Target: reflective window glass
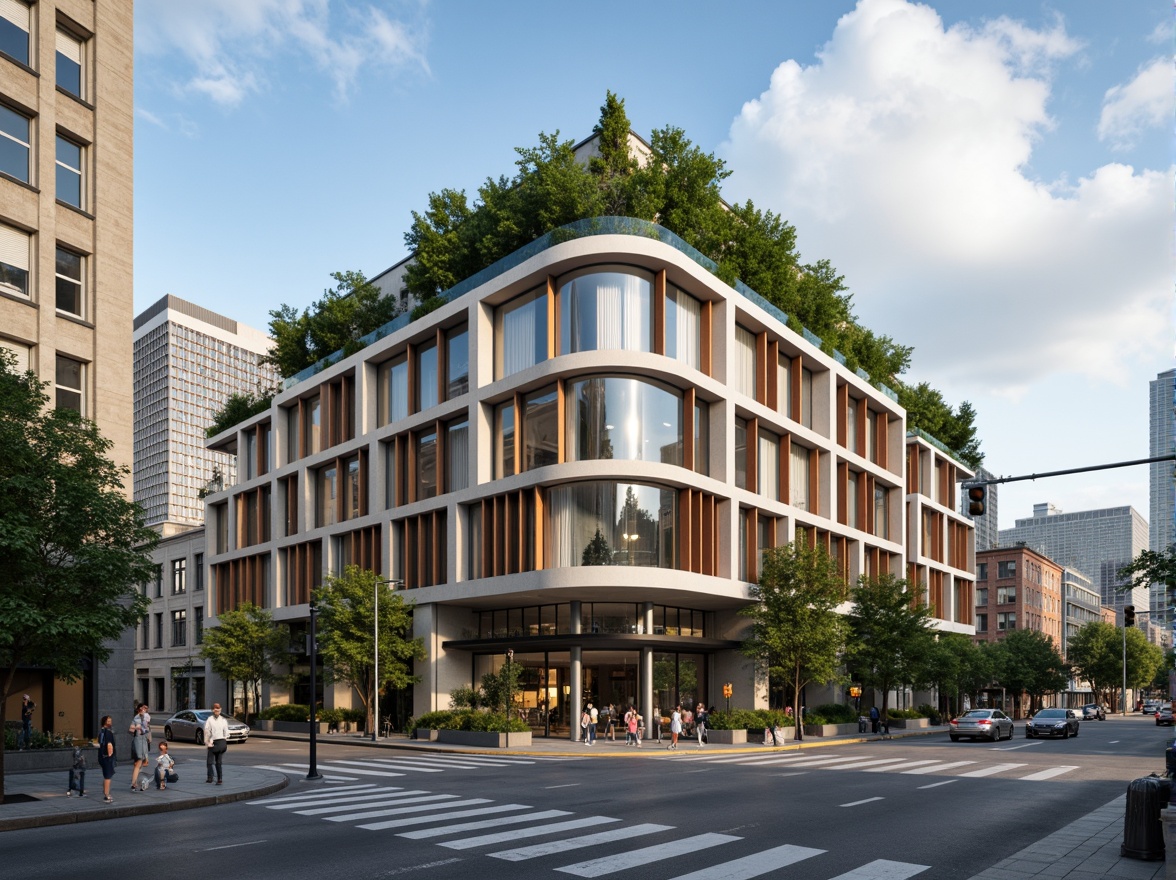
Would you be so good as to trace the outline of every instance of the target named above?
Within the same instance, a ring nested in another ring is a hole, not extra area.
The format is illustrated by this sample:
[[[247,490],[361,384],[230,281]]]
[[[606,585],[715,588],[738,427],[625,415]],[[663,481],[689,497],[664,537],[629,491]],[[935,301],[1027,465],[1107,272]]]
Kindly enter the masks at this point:
[[[597,350],[651,351],[652,306],[651,276],[628,268],[615,271],[592,270],[563,282],[560,289],[561,354]]]
[[[519,297],[500,307],[496,313],[495,355],[496,365],[495,374],[497,379],[508,376],[546,360],[547,356],[547,299],[544,289],[539,289]]]
[[[30,183],[30,138],[31,122],[29,118],[5,106],[0,105],[0,172],[26,183]]]
[[[431,344],[418,350],[417,355],[417,370],[416,375],[418,411],[423,411],[435,406],[438,402],[437,348],[435,344]]]
[[[83,97],[82,84],[82,42],[71,35],[60,30],[56,31],[56,57],[55,61],[56,85],[63,90],[79,98]]]
[[[652,485],[599,482],[583,482],[551,487],[549,491],[548,521],[545,533],[550,536],[552,567],[569,567],[599,565],[623,565],[674,568],[677,564],[675,535],[677,519],[677,490]]]
[[[523,423],[524,446],[523,453],[523,471],[558,463],[558,422],[557,391],[551,387],[526,396]]]
[[[569,460],[617,459],[650,461],[680,465],[682,461],[681,398],[680,393],[647,381],[624,377],[597,377],[569,382],[567,412],[569,448]]]
[[[466,393],[469,388],[469,353],[468,346],[469,336],[468,331],[464,326],[455,330],[451,330],[447,335],[446,370],[447,399],[452,399]]]
[[[29,66],[30,23],[30,7],[20,0],[11,0],[11,2],[0,3],[0,51],[24,65]]]
[[[59,135],[56,139],[56,199],[78,208],[83,207],[82,179],[82,147]]]

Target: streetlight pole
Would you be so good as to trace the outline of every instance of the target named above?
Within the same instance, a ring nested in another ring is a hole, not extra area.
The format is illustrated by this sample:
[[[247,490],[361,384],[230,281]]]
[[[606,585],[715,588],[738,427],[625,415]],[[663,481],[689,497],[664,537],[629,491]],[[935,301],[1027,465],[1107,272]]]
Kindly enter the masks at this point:
[[[506,673],[507,683],[506,708],[505,712],[508,724],[508,728],[506,732],[506,745],[509,749],[510,743],[510,737],[509,724],[513,705],[512,696],[513,686],[512,671],[511,666],[514,654],[513,649],[508,649],[506,653]]]
[[[316,781],[324,778],[317,772],[317,681],[317,642],[316,623],[318,610],[313,600],[309,603],[310,625],[310,642],[309,646],[310,664],[310,717],[309,740],[309,772],[305,778],[310,781]]]
[[[373,707],[373,720],[371,738],[373,742],[377,741],[380,722],[379,705],[380,682],[379,675],[379,594],[381,586],[390,586],[394,588],[398,584],[404,584],[400,579],[388,579],[386,580],[376,580],[374,588],[374,621],[373,625],[374,635],[374,674],[373,688],[374,692]]]

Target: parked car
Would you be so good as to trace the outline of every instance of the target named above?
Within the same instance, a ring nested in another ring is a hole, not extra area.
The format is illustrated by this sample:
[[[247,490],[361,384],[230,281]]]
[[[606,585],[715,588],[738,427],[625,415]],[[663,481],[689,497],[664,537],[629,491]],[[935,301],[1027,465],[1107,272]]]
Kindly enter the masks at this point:
[[[1144,700],[1140,711],[1144,714],[1153,714],[1160,709],[1158,701],[1147,699],[1149,700]]]
[[[1075,710],[1059,708],[1047,708],[1041,710],[1026,723],[1026,738],[1059,736],[1064,739],[1073,736],[1077,736],[1079,732],[1079,716]]]
[[[198,744],[204,744],[204,724],[212,712],[209,708],[204,710],[180,710],[165,722],[164,735],[166,740],[190,740]],[[245,743],[251,730],[247,725],[234,717],[221,714],[228,723],[228,742]]]
[[[1095,703],[1090,703],[1081,706],[1081,718],[1084,720],[1097,720],[1106,721],[1106,710],[1102,705]]]
[[[1170,726],[1176,726],[1176,718],[1174,718],[1173,712],[1170,704],[1165,704],[1167,708],[1162,708],[1155,713],[1155,721],[1157,726],[1165,725]]]
[[[1012,739],[1014,731],[1013,720],[999,710],[989,709],[973,709],[950,721],[949,735],[952,742],[958,742],[961,737],[967,737],[972,739],[983,738],[996,742],[1003,738]]]

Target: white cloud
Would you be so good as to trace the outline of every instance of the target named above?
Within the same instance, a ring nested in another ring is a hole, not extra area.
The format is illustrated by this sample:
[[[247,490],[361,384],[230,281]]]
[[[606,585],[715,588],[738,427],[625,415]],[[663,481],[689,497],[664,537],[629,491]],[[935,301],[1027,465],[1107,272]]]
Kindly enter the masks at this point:
[[[864,324],[916,348],[911,374],[972,398],[984,394],[1018,395],[1026,385],[1054,371],[1122,382],[1131,367],[1171,353],[1171,171],[1137,170],[1119,163],[1101,167],[1074,183],[1036,181],[1024,173],[1036,142],[1054,126],[1047,109],[1054,65],[1079,49],[1060,21],[1041,31],[1003,18],[978,29],[960,24],[946,29],[934,9],[901,0],[862,0],[839,24],[810,67],[786,60],[773,72],[768,90],[743,106],[721,151],[735,170],[727,194],[771,207],[795,224],[805,260],[828,257],[846,276]],[[980,342],[962,344],[973,333]]]
[[[267,88],[275,61],[285,54],[306,58],[333,83],[337,98],[346,100],[360,71],[415,69],[427,74],[429,69],[425,53],[428,31],[423,2],[404,2],[405,17],[394,17],[373,6],[353,7],[329,0],[207,0],[197,3],[176,3],[172,0],[140,0],[136,5],[136,50],[148,56],[182,55],[193,69],[184,81],[171,84],[179,92],[201,95],[229,109]]]
[[[1139,71],[1133,79],[1124,85],[1117,85],[1106,91],[1098,127],[1099,139],[1110,142],[1116,149],[1130,149],[1146,129],[1172,125],[1174,106],[1173,98],[1174,82],[1172,57],[1163,56],[1155,59]]]

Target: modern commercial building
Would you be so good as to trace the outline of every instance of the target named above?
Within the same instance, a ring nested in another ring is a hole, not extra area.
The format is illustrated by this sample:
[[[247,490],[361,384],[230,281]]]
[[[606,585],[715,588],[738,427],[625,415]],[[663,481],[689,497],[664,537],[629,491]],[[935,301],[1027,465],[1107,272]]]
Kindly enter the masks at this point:
[[[1023,544],[976,552],[976,641],[996,642],[1013,630],[1024,629],[1042,632],[1049,637],[1060,653],[1063,648],[1063,568],[1049,558]]]
[[[762,551],[796,539],[826,546],[846,576],[913,573],[943,628],[972,633],[972,538],[970,522],[958,510],[957,479],[970,474],[921,437],[907,438],[904,412],[893,395],[821,350],[817,338],[788,329],[785,316],[753,292],[721,283],[711,262],[664,229],[639,220],[585,220],[543,238],[453,288],[447,303],[419,320],[397,319],[377,341],[331,365],[294,377],[268,410],[209,440],[210,448],[238,456],[237,482],[207,497],[209,586],[214,614],[251,600],[298,629],[308,620],[308,597],[324,576],[354,562],[403,583],[428,654],[408,712],[449,707],[449,692],[501,667],[509,650],[525,670],[516,703],[538,735],[579,736],[576,720],[584,703],[635,703],[648,718],[655,708],[717,701],[723,682],[734,684],[733,706],[767,705],[768,682],[737,649]],[[814,687],[806,697],[809,705],[845,696]],[[275,697],[305,701],[305,686]],[[911,544],[911,517],[920,530]]]
[[[1064,610],[1062,654],[1066,659],[1070,641],[1082,627],[1089,623],[1102,620],[1100,593],[1083,573],[1065,567],[1062,574],[1062,585]]]
[[[143,507],[147,523],[165,535],[204,525],[204,492],[212,481],[230,484],[235,481],[235,457],[205,447],[205,431],[231,394],[277,388],[280,378],[274,368],[259,361],[273,343],[264,333],[169,294],[143,311],[134,321],[134,498]]]
[[[133,309],[133,173],[133,7],[119,0],[5,0],[0,3],[0,346],[15,352],[18,363],[48,382],[57,407],[74,409],[93,421],[112,444],[109,454],[117,465],[132,465],[131,329]],[[11,718],[23,692],[31,693],[38,706],[37,728],[95,735],[99,713],[127,711],[132,701],[132,632],[115,644],[107,664],[92,664],[81,681],[67,686],[42,670],[19,670]]]
[[[1001,530],[999,536],[1001,547],[1023,543],[1062,566],[1073,569],[1087,576],[1099,591],[1102,604],[1119,610],[1129,604],[1141,610],[1148,609],[1148,590],[1142,588],[1120,591],[1119,587],[1126,582],[1118,574],[1119,569],[1128,564],[1147,546],[1148,524],[1141,515],[1129,506],[1068,513],[1063,512],[1049,503],[1035,504],[1032,518],[1016,519],[1014,528]]]
[[[1176,542],[1176,462],[1153,462],[1149,467],[1149,549],[1161,553]],[[1176,452],[1176,368],[1158,374],[1157,378],[1149,383],[1149,439],[1150,457],[1156,457]],[[1176,596],[1168,597],[1166,585],[1155,585],[1150,591],[1150,606],[1154,622],[1166,628],[1171,620],[1171,607],[1176,601]]]
[[[999,546],[998,528],[999,484],[986,486],[985,513],[979,516],[973,516],[968,513],[969,501],[965,492],[961,493],[959,511],[970,519],[974,526],[976,547],[977,551],[992,549]],[[975,477],[979,479],[992,479],[996,475],[983,467],[976,469]]]

